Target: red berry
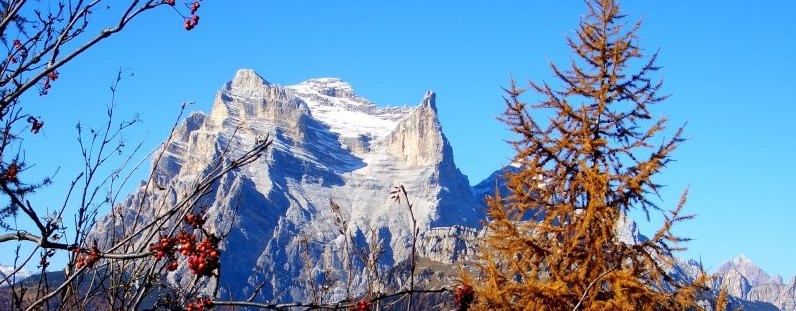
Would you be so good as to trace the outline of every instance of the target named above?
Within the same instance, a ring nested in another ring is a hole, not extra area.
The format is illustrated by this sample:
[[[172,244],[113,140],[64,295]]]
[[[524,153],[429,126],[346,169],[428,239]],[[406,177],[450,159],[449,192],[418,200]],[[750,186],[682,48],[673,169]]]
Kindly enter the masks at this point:
[[[200,5],[198,2],[193,2],[191,8],[191,14],[193,14],[199,9]]]
[[[455,302],[458,306],[458,310],[467,311],[474,299],[474,291],[471,285],[467,284],[457,287],[454,291],[454,298]]]

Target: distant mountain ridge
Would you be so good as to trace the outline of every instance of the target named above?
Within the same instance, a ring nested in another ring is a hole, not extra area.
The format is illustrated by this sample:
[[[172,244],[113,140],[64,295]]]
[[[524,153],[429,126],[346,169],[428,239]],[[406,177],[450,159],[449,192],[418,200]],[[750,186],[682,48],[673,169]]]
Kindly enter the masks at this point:
[[[742,299],[750,301],[756,301],[769,303],[780,309],[789,311],[796,310],[796,276],[785,284],[780,275],[771,276],[756,265],[749,259],[743,255],[739,256],[720,265],[716,270],[712,286],[714,290],[726,289],[729,294]]]

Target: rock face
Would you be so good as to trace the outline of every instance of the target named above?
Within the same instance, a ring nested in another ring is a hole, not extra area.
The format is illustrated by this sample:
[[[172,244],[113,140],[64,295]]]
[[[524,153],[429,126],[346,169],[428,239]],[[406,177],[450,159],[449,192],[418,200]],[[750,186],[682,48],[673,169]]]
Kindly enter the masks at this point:
[[[472,228],[460,226],[454,226],[450,227],[442,227],[432,228],[425,232],[420,238],[420,242],[418,246],[418,254],[423,257],[442,263],[449,264],[466,261],[474,261],[478,245],[477,241],[483,232]]]
[[[749,287],[754,286],[770,284],[775,284],[782,285],[781,277],[776,278],[772,278],[745,256],[741,255],[734,259],[723,264],[717,269],[715,273],[723,278],[727,282],[723,282],[722,285],[730,285],[733,283],[743,283],[748,285]],[[736,292],[730,292],[732,295],[740,297],[747,294],[749,291],[740,291]]]
[[[723,264],[718,268],[714,274],[715,278],[713,284],[713,288],[717,290],[724,288],[733,296],[752,302],[768,303],[774,306],[780,310],[796,311],[796,278],[792,279],[788,284],[784,284],[780,276],[770,276],[742,254],[734,259]]]
[[[104,233],[132,220],[133,210],[139,207],[152,213],[190,189],[193,180],[212,169],[209,165],[224,152],[239,152],[269,134],[275,141],[261,160],[225,176],[199,204],[207,206],[208,226],[218,232],[229,232],[222,244],[220,288],[225,296],[248,297],[262,284],[257,300],[306,301],[306,279],[319,277],[319,271],[343,270],[344,260],[341,255],[347,241],[335,225],[330,200],[340,205],[343,218],[348,219],[352,250],[381,245],[384,254],[378,258],[378,265],[386,271],[410,257],[411,215],[404,201],[397,203],[389,197],[394,186],[405,185],[420,232],[423,253],[443,262],[473,255],[469,246],[451,241],[451,231],[471,232],[477,227],[483,216],[483,206],[473,195],[468,180],[455,165],[452,151],[438,120],[434,92],[425,93],[417,107],[379,107],[356,94],[348,83],[332,78],[315,79],[284,87],[270,83],[251,70],[241,70],[218,92],[210,114],[198,112],[189,115],[167,146],[162,158],[154,164],[154,177],[158,186],[168,190],[145,198],[143,188],[129,197],[114,213],[126,217],[104,218],[96,227]],[[353,291],[363,293],[365,281],[363,264],[355,259]],[[175,283],[184,282],[182,267],[168,277]],[[343,288],[333,289],[333,295],[343,295]]]

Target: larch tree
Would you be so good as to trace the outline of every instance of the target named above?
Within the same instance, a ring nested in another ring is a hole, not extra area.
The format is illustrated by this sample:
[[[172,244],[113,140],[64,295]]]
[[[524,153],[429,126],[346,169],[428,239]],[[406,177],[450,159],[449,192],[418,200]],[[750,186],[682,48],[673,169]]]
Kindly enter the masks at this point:
[[[518,88],[513,81],[505,96],[506,110],[501,119],[520,138],[511,142],[517,152],[513,160],[520,170],[506,175],[508,194],[502,197],[499,193],[488,200],[487,234],[482,251],[481,281],[477,282],[475,308],[494,310],[682,310],[697,307],[695,301],[703,280],[685,281],[673,278],[666,272],[674,265],[672,252],[683,249],[681,245],[686,239],[675,236],[671,230],[673,224],[692,217],[680,215],[686,195],[673,210],[666,211],[653,203],[661,186],[652,180],[672,159],[671,154],[682,141],[682,127],[658,146],[651,141],[664,129],[667,122],[665,118],[654,120],[648,108],[668,98],[660,93],[663,82],[652,77],[659,68],[656,64],[656,53],[647,58],[638,44],[638,32],[641,22],[627,23],[616,0],[586,0],[587,14],[581,18],[575,36],[567,39],[575,58],[567,69],[551,64],[552,71],[560,86],[531,82],[529,88]],[[619,227],[627,220],[627,213],[639,209],[647,213],[661,211],[666,216],[661,228],[652,236],[637,243],[621,240]],[[542,99],[531,105],[519,98],[530,89]]]

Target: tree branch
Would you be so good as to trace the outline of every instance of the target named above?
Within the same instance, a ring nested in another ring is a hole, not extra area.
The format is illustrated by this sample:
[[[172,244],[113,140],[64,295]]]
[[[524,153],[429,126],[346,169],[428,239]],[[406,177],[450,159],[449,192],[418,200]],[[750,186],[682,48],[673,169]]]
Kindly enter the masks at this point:
[[[326,304],[306,303],[294,303],[272,304],[247,301],[214,301],[211,303],[215,306],[228,306],[251,307],[273,310],[284,310],[290,308],[304,307],[310,310],[330,309],[334,310],[341,309],[347,309],[356,306],[355,302],[343,300],[338,302]],[[369,300],[371,302],[375,302],[384,300],[395,297],[414,294],[431,293],[439,293],[450,292],[451,289],[443,287],[444,288],[421,290],[406,290],[400,291],[390,294],[382,294]]]

